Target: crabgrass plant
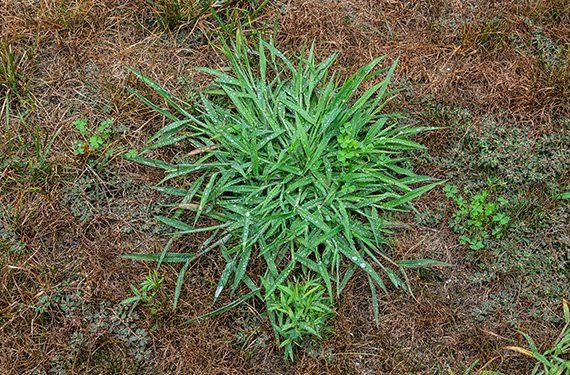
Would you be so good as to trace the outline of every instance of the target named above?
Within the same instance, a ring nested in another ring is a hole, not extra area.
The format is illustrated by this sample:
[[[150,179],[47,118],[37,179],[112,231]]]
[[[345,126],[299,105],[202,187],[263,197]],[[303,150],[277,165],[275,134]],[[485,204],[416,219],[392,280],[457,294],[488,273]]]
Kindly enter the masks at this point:
[[[408,210],[412,200],[439,184],[431,177],[414,174],[406,154],[423,147],[409,138],[429,128],[397,126],[398,115],[382,111],[389,98],[387,87],[397,63],[381,68],[382,56],[375,59],[344,81],[330,71],[337,54],[318,63],[315,58],[313,47],[295,59],[288,58],[270,41],[260,40],[252,50],[238,33],[235,44],[223,48],[231,66],[227,70],[199,69],[214,76],[211,90],[204,93],[195,108],[173,97],[156,83],[136,70],[132,72],[164,99],[170,109],[162,108],[136,92],[140,99],[170,121],[151,138],[146,148],[138,153],[130,152],[127,157],[138,163],[163,169],[166,175],[157,189],[178,198],[172,217],[158,216],[157,220],[172,228],[173,236],[160,254],[129,254],[128,259],[183,263],[174,293],[174,306],[178,302],[184,275],[190,263],[206,253],[216,251],[225,264],[214,295],[216,301],[224,291],[241,292],[241,297],[213,312],[219,313],[255,295],[268,303],[272,296],[295,275],[312,273],[333,303],[356,273],[364,273],[369,280],[374,316],[378,318],[378,291],[388,292],[387,284],[409,290],[406,268],[442,264],[429,260],[394,260],[385,250],[390,232],[386,212]],[[169,250],[173,240],[202,232],[210,234],[201,247],[190,253],[176,253]],[[174,163],[149,157],[153,150],[175,144],[190,146],[190,150]],[[251,269],[254,262],[264,264],[263,273],[254,275]],[[204,218],[215,225],[200,225]]]
[[[331,304],[330,297],[326,296],[326,290],[319,280],[309,280],[301,283],[293,280],[284,285],[278,285],[276,291],[269,297],[267,307],[270,319],[280,342],[280,347],[284,349],[285,357],[293,361],[293,346],[302,344],[309,338],[319,338],[330,329],[328,321],[334,314]]]

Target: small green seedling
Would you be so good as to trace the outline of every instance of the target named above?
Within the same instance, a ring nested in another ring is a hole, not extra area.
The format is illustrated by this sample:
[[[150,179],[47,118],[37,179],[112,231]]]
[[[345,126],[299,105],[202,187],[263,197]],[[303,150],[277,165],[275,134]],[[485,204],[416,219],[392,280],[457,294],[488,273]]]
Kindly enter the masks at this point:
[[[129,304],[133,303],[136,305],[141,302],[146,306],[151,308],[151,314],[156,313],[157,309],[154,301],[157,294],[164,280],[163,278],[159,276],[157,270],[152,270],[147,276],[141,283],[139,289],[133,285],[131,286],[134,296],[124,299],[120,304]]]
[[[74,125],[81,135],[84,140],[76,140],[74,143],[74,155],[84,155],[88,156],[100,154],[106,149],[108,148],[108,143],[112,134],[112,130],[113,120],[109,119],[103,120],[94,131],[88,128],[89,123],[87,119],[81,118],[74,121]]]
[[[490,239],[498,239],[503,236],[511,219],[505,212],[508,202],[507,200],[501,197],[495,200],[491,200],[489,190],[483,190],[476,194],[469,200],[463,197],[460,193],[458,188],[452,185],[448,185],[444,187],[445,195],[457,205],[457,209],[454,213],[450,222],[450,226],[456,233],[460,235],[459,240],[462,245],[468,245],[471,250],[480,250],[486,247]],[[465,191],[466,195],[470,192]]]

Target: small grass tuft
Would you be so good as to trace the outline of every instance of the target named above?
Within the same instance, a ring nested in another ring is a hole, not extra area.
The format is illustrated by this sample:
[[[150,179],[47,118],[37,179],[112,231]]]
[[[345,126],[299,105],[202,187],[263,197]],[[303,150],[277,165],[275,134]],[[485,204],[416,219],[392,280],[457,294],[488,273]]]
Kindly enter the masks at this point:
[[[231,32],[235,31],[240,23],[250,23],[256,18],[268,3],[268,0],[259,1],[253,0],[224,0],[220,1],[204,0],[147,0],[155,20],[162,30],[178,30],[183,28],[194,29],[201,21],[218,23],[214,28],[220,28],[226,31]]]
[[[326,295],[326,288],[317,281],[311,280],[304,282],[294,282],[290,281],[285,285],[279,285],[276,292],[270,298],[268,304],[268,312],[281,347],[284,348],[286,359],[293,361],[293,347],[305,343],[309,337],[321,338],[326,331],[331,330],[328,321],[334,313],[331,307],[331,298]]]
[[[156,303],[155,298],[161,287],[164,280],[164,278],[160,277],[156,270],[152,270],[140,284],[140,288],[136,288],[135,286],[131,285],[134,296],[121,301],[121,304],[132,304],[133,309],[137,304],[142,302],[145,306],[149,307],[151,314],[156,314],[158,309]]]
[[[29,80],[24,73],[23,65],[26,58],[25,54],[18,55],[14,50],[13,46],[9,44],[3,44],[0,40],[0,95],[6,104],[0,106],[0,117],[4,114],[7,118],[10,110],[7,106],[14,102],[21,105],[34,102],[30,99]]]

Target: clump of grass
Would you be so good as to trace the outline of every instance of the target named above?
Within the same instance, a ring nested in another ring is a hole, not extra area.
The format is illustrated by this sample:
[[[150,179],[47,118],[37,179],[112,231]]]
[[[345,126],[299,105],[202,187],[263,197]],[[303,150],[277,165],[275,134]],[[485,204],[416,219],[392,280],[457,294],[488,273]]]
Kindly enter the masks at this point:
[[[17,55],[12,46],[8,44],[4,44],[0,42],[0,95],[4,98],[2,98],[8,105],[13,100],[20,104],[22,104],[30,102],[30,95],[28,85],[28,80],[23,71],[23,62],[26,54]],[[3,105],[0,111],[1,115],[4,111],[8,111],[7,106]],[[6,113],[6,118],[8,118],[8,113]]]
[[[0,57],[0,84],[3,90],[8,94],[11,92],[17,93],[19,90],[19,86],[21,86],[21,78],[19,73],[17,69],[17,64],[14,52],[10,46],[2,46]]]
[[[268,0],[259,1],[253,0],[224,0],[220,1],[204,0],[147,0],[150,6],[154,18],[160,27],[165,30],[173,30],[185,27],[193,28],[201,20],[208,19],[208,22],[217,21],[217,26],[228,31],[235,30],[238,24],[242,19],[250,21],[259,15],[259,14],[268,3]]]
[[[281,347],[284,348],[286,359],[293,360],[293,349],[295,345],[301,345],[310,337],[320,338],[330,327],[327,322],[333,315],[330,298],[326,296],[326,289],[318,281],[310,280],[303,282],[294,282],[290,281],[285,285],[278,285],[277,290],[270,298],[268,302],[268,312]]]
[[[397,125],[398,114],[382,112],[389,97],[387,87],[396,65],[380,69],[383,57],[376,58],[343,82],[330,69],[336,54],[317,64],[313,48],[291,61],[270,42],[260,40],[254,50],[250,50],[239,34],[233,48],[225,46],[226,55],[231,65],[229,71],[201,68],[215,77],[211,91],[202,97],[197,113],[190,113],[186,106],[139,72],[133,72],[165,99],[175,113],[165,110],[139,95],[142,100],[172,121],[154,135],[140,155],[129,154],[130,158],[139,163],[164,169],[166,174],[161,184],[178,181],[177,186],[159,186],[160,191],[178,197],[174,215],[156,218],[173,229],[173,239],[205,232],[211,234],[200,249],[184,254],[169,252],[170,241],[161,254],[132,254],[129,258],[183,263],[174,295],[175,306],[178,300],[185,272],[190,263],[206,253],[217,250],[226,264],[215,292],[215,300],[227,289],[235,293],[243,284],[250,290],[241,300],[256,295],[267,301],[296,274],[310,272],[325,289],[333,304],[356,272],[362,272],[368,277],[376,318],[378,314],[377,289],[388,292],[387,283],[409,290],[405,268],[438,264],[428,260],[399,261],[390,257],[385,248],[390,233],[385,213],[409,209],[412,200],[439,184],[430,177],[415,174],[408,163],[407,152],[424,148],[409,137],[428,129],[424,127],[404,128]],[[179,143],[190,145],[193,149],[172,163],[148,157],[149,151]],[[249,268],[259,259],[265,264],[261,286]],[[216,223],[207,227],[197,226],[204,217]],[[360,86],[372,79],[376,80],[358,95]]]
[[[24,184],[29,185],[27,189],[34,190],[45,188],[57,175],[58,164],[50,160],[53,145],[61,131],[61,127],[52,134],[46,134],[37,126],[33,126],[26,121],[26,115],[21,113],[16,117],[10,115],[8,106],[6,106],[7,118],[4,134],[4,138],[0,144],[0,169],[4,171],[4,178],[0,182],[0,190],[5,189],[11,186],[21,189]]]

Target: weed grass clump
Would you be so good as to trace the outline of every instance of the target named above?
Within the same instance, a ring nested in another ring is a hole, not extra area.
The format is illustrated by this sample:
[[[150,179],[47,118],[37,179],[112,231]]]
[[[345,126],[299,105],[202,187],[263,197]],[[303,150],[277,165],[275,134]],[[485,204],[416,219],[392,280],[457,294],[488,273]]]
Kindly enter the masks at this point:
[[[300,344],[312,337],[320,338],[330,327],[327,323],[333,315],[330,298],[326,296],[326,289],[318,281],[311,280],[304,282],[289,281],[286,285],[278,285],[277,290],[268,300],[268,313],[280,342],[280,347],[284,349],[286,358],[293,360],[293,348],[295,344]]]
[[[175,30],[183,27],[194,28],[202,20],[206,20],[211,23],[217,23],[217,27],[225,31],[234,32],[240,23],[247,24],[257,17],[269,2],[269,0],[258,1],[256,0],[223,0],[219,1],[205,0],[147,0],[155,20],[162,29],[167,30]]]
[[[28,81],[23,72],[23,62],[24,56],[18,56],[14,51],[11,45],[7,45],[0,42],[0,95],[9,105],[11,100],[15,100],[21,104],[29,102],[30,92],[29,94]]]
[[[216,249],[225,263],[215,294],[215,300],[228,288],[233,294],[245,285],[250,291],[230,306],[254,295],[269,303],[294,276],[311,274],[326,291],[332,305],[356,272],[363,272],[368,278],[376,318],[378,314],[377,290],[388,291],[388,284],[409,290],[405,268],[438,263],[427,260],[397,261],[384,250],[390,231],[385,212],[407,210],[412,200],[436,186],[433,178],[415,174],[408,164],[407,152],[423,148],[409,137],[423,131],[425,127],[402,128],[397,125],[397,114],[382,112],[388,98],[387,87],[396,65],[380,69],[383,57],[376,58],[343,82],[330,69],[336,54],[317,64],[313,48],[294,61],[285,56],[272,43],[261,40],[252,51],[239,36],[234,47],[224,46],[230,65],[229,71],[201,68],[215,77],[211,90],[201,97],[201,102],[195,113],[139,72],[134,73],[163,97],[173,111],[167,111],[139,95],[142,100],[169,119],[170,123],[157,132],[140,155],[129,154],[130,159],[140,163],[164,169],[166,174],[161,184],[178,181],[177,186],[159,186],[159,190],[179,198],[172,216],[159,216],[158,220],[172,228],[174,238],[205,232],[210,234],[200,249],[184,254],[169,252],[170,242],[161,254],[130,254],[130,258],[183,263],[174,295],[174,304],[178,299],[185,272],[191,261]],[[147,157],[151,150],[179,143],[190,145],[193,149],[173,163]],[[251,268],[259,260],[264,263],[262,274],[255,277]],[[198,226],[205,217],[212,226]]]

